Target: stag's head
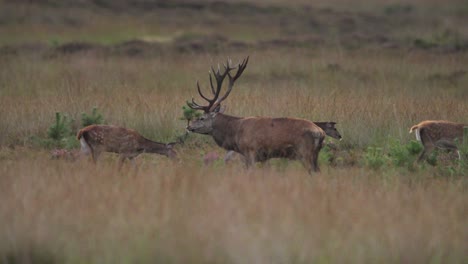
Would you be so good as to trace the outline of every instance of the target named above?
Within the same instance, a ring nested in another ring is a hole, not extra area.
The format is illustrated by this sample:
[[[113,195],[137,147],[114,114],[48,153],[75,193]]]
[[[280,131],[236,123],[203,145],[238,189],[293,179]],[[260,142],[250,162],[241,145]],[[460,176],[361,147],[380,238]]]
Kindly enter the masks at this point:
[[[210,88],[212,95],[212,99],[202,93],[198,80],[197,83],[197,89],[200,96],[209,103],[206,105],[200,105],[195,102],[194,98],[192,98],[191,102],[187,102],[187,105],[194,110],[203,110],[204,112],[201,116],[196,119],[191,121],[187,128],[189,131],[202,134],[211,134],[213,129],[213,123],[217,114],[221,112],[221,102],[227,98],[231,91],[236,80],[241,76],[247,65],[249,57],[248,57],[236,66],[231,66],[232,62],[229,60],[223,65],[224,69],[222,72],[218,64],[218,68],[216,71],[212,66],[209,76],[210,84]],[[229,81],[227,89],[224,95],[220,97],[222,85],[227,75]],[[237,73],[233,76],[230,71],[237,69]],[[216,85],[214,83],[213,78],[215,79]]]

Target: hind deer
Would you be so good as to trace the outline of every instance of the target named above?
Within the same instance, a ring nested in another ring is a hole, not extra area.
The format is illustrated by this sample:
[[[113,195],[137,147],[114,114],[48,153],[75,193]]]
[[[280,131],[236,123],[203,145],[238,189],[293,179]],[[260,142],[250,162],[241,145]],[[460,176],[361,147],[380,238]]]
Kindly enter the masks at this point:
[[[155,153],[167,156],[172,159],[177,159],[177,154],[173,148],[176,143],[160,143],[147,139],[140,135],[137,131],[121,127],[109,125],[90,125],[80,130],[77,135],[77,139],[80,141],[82,154],[87,155],[91,154],[94,163],[96,163],[100,154],[103,152],[112,152],[120,155],[119,162],[119,170],[127,158],[133,162],[133,159],[142,153]]]
[[[219,68],[215,71],[212,66],[210,76],[211,98],[202,93],[199,83],[197,81],[197,88],[199,95],[209,104],[200,106],[192,97],[192,101],[186,103],[190,108],[205,111],[200,117],[190,122],[187,130],[195,133],[211,135],[218,145],[228,151],[234,151],[242,155],[247,169],[255,162],[263,162],[272,158],[284,158],[300,160],[310,174],[313,171],[320,171],[318,164],[318,155],[325,137],[325,133],[322,129],[312,122],[304,119],[294,118],[250,117],[238,117],[225,114],[220,111],[222,102],[229,96],[235,82],[243,73],[247,65],[248,57],[235,67],[231,67],[231,61],[227,61],[222,72]],[[220,96],[222,85],[226,77],[228,78],[228,86],[224,95]],[[231,73],[233,69],[237,69],[236,74]],[[216,83],[214,85],[213,76]]]
[[[428,121],[423,121],[418,124],[411,127],[409,133],[415,132],[416,139],[422,143],[424,148],[417,161],[421,161],[427,154],[431,152],[436,148],[451,150],[457,151],[459,159],[461,159],[461,155],[455,143],[455,139],[463,140],[463,129],[467,125],[443,120],[426,120]]]

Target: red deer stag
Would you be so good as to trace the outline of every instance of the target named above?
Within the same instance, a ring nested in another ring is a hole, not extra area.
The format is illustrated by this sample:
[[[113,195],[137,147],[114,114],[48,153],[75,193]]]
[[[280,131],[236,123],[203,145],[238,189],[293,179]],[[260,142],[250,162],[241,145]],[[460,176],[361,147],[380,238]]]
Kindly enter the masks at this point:
[[[109,125],[90,125],[80,130],[77,135],[77,139],[80,140],[81,146],[81,152],[86,155],[91,154],[93,161],[96,163],[99,156],[102,152],[111,152],[120,154],[119,163],[119,169],[127,157],[131,161],[141,153],[155,153],[167,156],[172,159],[176,159],[177,155],[173,147],[177,143],[161,143],[152,141],[141,136],[137,131],[121,127]]]
[[[411,127],[409,133],[415,132],[416,138],[419,141],[423,144],[424,148],[418,159],[419,162],[424,158],[426,154],[432,152],[435,148],[439,148],[444,149],[453,150],[457,151],[459,157],[461,160],[461,155],[455,143],[455,139],[463,140],[463,129],[466,125],[443,120],[439,120],[435,121],[431,120],[426,120],[428,121],[423,121],[418,124]]]
[[[187,129],[192,132],[211,135],[219,146],[229,151],[240,153],[243,157],[246,167],[250,167],[255,162],[264,162],[271,158],[284,158],[300,160],[309,172],[319,171],[317,160],[325,135],[323,130],[312,122],[303,119],[293,118],[247,117],[237,117],[224,114],[220,112],[221,104],[229,95],[236,80],[241,76],[247,65],[248,57],[236,67],[232,67],[229,59],[224,66],[224,71],[211,69],[210,76],[210,84],[213,98],[209,98],[202,93],[199,83],[197,82],[198,94],[209,103],[203,106],[196,103],[192,97],[192,102],[187,102],[188,106],[196,110],[203,110],[204,114],[190,123]],[[225,94],[220,96],[222,84],[227,75],[228,79],[228,86]],[[237,68],[237,72],[233,76],[231,71]],[[216,82],[216,88],[214,84],[212,73]]]
[[[341,135],[338,131],[335,126],[337,122],[312,122],[315,124],[323,130],[327,136],[340,140],[343,139]],[[219,158],[219,154],[212,152],[208,152],[204,157],[204,161],[205,165],[208,165],[212,163],[217,159]],[[235,156],[235,152],[231,150],[226,153],[224,157],[224,163],[229,163]]]

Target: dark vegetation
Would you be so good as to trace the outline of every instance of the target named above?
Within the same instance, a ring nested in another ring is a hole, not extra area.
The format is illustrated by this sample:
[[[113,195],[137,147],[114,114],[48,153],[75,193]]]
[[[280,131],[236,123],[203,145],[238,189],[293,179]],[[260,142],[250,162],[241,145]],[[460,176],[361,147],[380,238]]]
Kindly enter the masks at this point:
[[[27,37],[28,32],[16,32],[25,36],[16,36],[6,35],[0,40],[3,44],[0,53],[4,55],[28,52],[40,53],[44,56],[49,57],[78,53],[91,52],[105,56],[149,56],[169,52],[221,52],[250,49],[307,47],[314,48],[337,46],[346,49],[401,49],[405,50],[418,49],[433,52],[465,52],[468,48],[468,39],[463,25],[467,25],[468,9],[462,1],[456,5],[448,5],[435,11],[431,9],[437,8],[433,2],[423,5],[416,3],[398,3],[382,5],[370,10],[366,10],[325,7],[295,3],[287,5],[247,2],[197,1],[184,0],[168,1],[48,1],[7,1],[2,4],[3,19],[0,23],[0,29],[15,26],[29,30],[49,31],[46,38]],[[83,14],[96,20],[99,24],[94,26],[113,30],[110,20],[114,19],[130,21],[130,25],[115,38],[93,29],[85,37],[81,31],[93,26],[94,21],[86,19]],[[57,32],[58,28],[68,30],[64,35]],[[230,25],[237,25],[233,30],[224,30]],[[445,22],[447,17],[451,17],[450,23]],[[141,30],[134,25],[143,27]]]

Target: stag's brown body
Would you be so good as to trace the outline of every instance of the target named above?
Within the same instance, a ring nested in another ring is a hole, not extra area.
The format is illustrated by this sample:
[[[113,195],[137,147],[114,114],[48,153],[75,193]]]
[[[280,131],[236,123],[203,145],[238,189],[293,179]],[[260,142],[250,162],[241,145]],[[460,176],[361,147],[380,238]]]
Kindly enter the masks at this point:
[[[292,118],[248,117],[235,117],[221,113],[221,103],[230,93],[236,80],[242,73],[248,64],[248,58],[236,67],[231,67],[229,61],[224,66],[225,70],[221,73],[219,68],[211,71],[216,81],[216,88],[210,73],[210,82],[213,98],[209,98],[202,93],[200,87],[197,82],[198,92],[203,99],[209,102],[207,106],[198,105],[193,99],[188,104],[192,109],[203,110],[204,114],[191,122],[187,129],[192,132],[211,135],[219,146],[229,151],[234,151],[243,155],[245,163],[248,168],[254,161],[263,162],[271,158],[284,158],[300,160],[309,171],[319,171],[317,160],[326,133],[313,122],[302,119]],[[230,79],[226,93],[220,98],[221,85],[226,76]],[[230,72],[237,67],[237,72],[233,77]]]
[[[99,155],[103,152],[111,152],[120,154],[119,165],[121,166],[126,158],[131,160],[142,153],[155,153],[167,156],[171,158],[176,158],[176,153],[173,149],[174,143],[160,143],[145,138],[136,131],[131,129],[109,125],[91,125],[80,130],[77,135],[77,139],[80,140],[82,153],[87,154],[91,154],[94,162],[97,162]]]
[[[461,141],[463,138],[463,130],[464,124],[458,123],[442,120],[427,120],[415,125],[410,129],[410,133],[415,132],[417,140],[423,144],[424,148],[423,152],[420,155],[418,160],[422,160],[426,154],[431,152],[436,148],[449,149],[458,151],[455,141],[457,139]]]
[[[312,122],[319,127],[325,132],[326,136],[341,140],[342,138],[341,134],[339,132],[336,128],[335,126],[336,122]],[[233,154],[236,152],[232,150],[229,150],[225,155],[224,159],[225,163],[228,163],[233,158]],[[288,117],[284,119],[288,120]]]

